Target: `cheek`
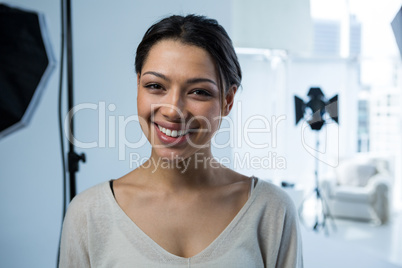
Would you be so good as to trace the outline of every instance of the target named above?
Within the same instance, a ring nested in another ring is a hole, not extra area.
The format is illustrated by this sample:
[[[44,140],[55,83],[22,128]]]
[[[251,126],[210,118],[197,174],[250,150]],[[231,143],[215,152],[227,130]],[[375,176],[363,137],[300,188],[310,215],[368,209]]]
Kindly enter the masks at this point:
[[[198,116],[199,114],[201,120],[200,121],[204,128],[206,128],[210,129],[213,134],[219,127],[220,117],[220,105],[210,105],[212,106],[205,107],[200,111],[198,112]]]
[[[139,117],[140,115],[144,117],[151,115],[151,104],[152,102],[149,97],[146,96],[146,94],[140,92],[139,90],[137,97],[137,110]]]
[[[146,137],[149,133],[149,127],[147,118],[148,118],[147,114],[144,110],[140,104],[138,107],[138,119],[140,126],[142,130]]]
[[[139,92],[137,96],[137,112],[138,118],[141,128],[145,135],[148,135],[149,129],[148,122],[149,117],[150,119],[151,113],[150,104],[145,100],[147,99],[142,97],[144,96]]]
[[[138,102],[137,105],[137,113],[140,120],[142,119],[146,119],[147,115],[148,112],[146,111],[145,106],[143,102]]]

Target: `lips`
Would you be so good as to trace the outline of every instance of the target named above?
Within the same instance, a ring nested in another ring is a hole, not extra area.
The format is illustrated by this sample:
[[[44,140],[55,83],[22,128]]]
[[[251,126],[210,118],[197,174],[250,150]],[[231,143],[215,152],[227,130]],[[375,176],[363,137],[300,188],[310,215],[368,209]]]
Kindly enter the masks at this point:
[[[171,146],[178,145],[180,145],[186,142],[189,137],[190,133],[190,129],[180,129],[178,125],[167,126],[167,125],[162,126],[156,123],[154,123],[156,133],[159,139],[162,143],[167,144]]]
[[[160,131],[166,135],[174,138],[186,135],[189,131],[190,130],[178,130],[166,128],[159,125],[157,125]]]

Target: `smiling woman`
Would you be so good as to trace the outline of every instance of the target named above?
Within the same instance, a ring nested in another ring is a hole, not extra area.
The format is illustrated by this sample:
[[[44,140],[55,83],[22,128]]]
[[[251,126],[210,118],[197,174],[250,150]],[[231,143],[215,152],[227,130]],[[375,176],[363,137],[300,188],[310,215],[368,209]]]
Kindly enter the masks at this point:
[[[236,92],[241,80],[241,70],[230,39],[224,29],[214,20],[200,16],[170,16],[155,24],[147,31],[137,50],[136,64],[138,94],[137,105],[141,127],[152,147],[151,156],[144,164],[122,177],[96,186],[78,195],[70,204],[63,227],[60,262],[61,267],[250,267],[302,267],[301,244],[295,208],[289,197],[278,188],[264,181],[237,173],[219,163],[211,154],[211,139],[219,128],[222,117],[227,116],[232,108]]]
[[[159,42],[151,48],[143,66],[142,73],[138,73],[138,96],[137,100],[138,114],[141,119],[141,126],[152,146],[152,157],[161,157],[169,159],[179,158],[186,159],[197,152],[202,153],[206,156],[210,157],[210,140],[218,129],[221,116],[220,92],[217,73],[213,59],[204,49],[191,45],[187,45],[182,42],[168,39]],[[232,106],[236,86],[232,87],[230,94],[226,94],[224,105]],[[230,107],[226,107],[224,111],[229,111]]]

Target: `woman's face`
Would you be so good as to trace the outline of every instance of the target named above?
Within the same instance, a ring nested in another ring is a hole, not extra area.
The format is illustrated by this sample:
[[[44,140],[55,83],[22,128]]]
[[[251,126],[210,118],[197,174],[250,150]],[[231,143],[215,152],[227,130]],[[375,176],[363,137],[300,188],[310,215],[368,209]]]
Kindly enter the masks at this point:
[[[220,92],[218,74],[215,64],[208,52],[196,46],[183,44],[179,41],[169,40],[164,40],[155,44],[151,49],[141,71],[137,78],[138,90],[137,102],[138,112],[142,129],[152,146],[152,153],[157,156],[168,160],[188,158],[198,152],[210,152],[210,141],[219,126],[222,109],[226,116],[231,108],[236,88],[235,86],[230,90],[222,104],[220,98]]]

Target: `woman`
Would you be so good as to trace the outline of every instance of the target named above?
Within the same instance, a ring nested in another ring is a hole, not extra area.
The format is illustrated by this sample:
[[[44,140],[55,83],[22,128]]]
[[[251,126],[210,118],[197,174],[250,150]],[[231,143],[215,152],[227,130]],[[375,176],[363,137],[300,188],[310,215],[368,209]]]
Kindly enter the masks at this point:
[[[211,151],[211,140],[218,129],[223,116],[227,116],[232,108],[235,94],[241,82],[241,70],[230,39],[225,31],[216,21],[200,16],[190,15],[185,17],[173,16],[164,19],[149,28],[137,50],[135,63],[138,91],[137,104],[141,127],[152,146],[151,156],[146,163],[119,179],[103,183],[81,193],[70,203],[63,227],[60,262],[61,267],[265,267],[302,267],[301,244],[294,205],[279,188],[253,177],[249,178],[219,164],[213,157]]]

